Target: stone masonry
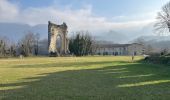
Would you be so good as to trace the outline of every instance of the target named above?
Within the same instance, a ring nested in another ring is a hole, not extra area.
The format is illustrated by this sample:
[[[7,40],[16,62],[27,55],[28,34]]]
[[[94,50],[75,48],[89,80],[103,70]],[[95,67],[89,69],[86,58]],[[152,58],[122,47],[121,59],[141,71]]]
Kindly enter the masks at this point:
[[[49,48],[48,52],[49,50],[49,55],[52,56],[61,56],[65,55],[69,53],[69,47],[68,49],[69,41],[67,35],[68,31],[67,30],[67,26],[64,22],[62,25],[57,25],[53,23],[52,24],[49,20],[48,25],[48,46]],[[58,50],[57,47],[57,43],[58,45],[57,41],[57,37],[59,36],[61,40],[61,46]]]

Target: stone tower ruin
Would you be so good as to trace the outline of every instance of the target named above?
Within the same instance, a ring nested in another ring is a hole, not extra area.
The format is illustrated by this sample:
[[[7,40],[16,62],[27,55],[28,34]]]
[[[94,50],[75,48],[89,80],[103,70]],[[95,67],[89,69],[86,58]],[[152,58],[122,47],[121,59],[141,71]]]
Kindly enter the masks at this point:
[[[52,56],[61,56],[65,55],[69,53],[69,47],[68,49],[69,41],[67,36],[68,30],[67,32],[67,27],[66,23],[64,23],[61,25],[57,25],[53,23],[52,24],[49,20],[48,25],[48,45],[49,49],[48,52],[49,50],[49,55]],[[57,37],[61,38],[60,39],[60,41],[57,40]],[[60,48],[59,46],[60,44]]]

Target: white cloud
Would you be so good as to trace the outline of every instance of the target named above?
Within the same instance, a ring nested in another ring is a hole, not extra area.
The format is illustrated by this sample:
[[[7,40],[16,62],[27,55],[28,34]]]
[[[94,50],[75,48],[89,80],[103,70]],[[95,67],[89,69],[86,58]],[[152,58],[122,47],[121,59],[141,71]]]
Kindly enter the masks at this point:
[[[129,16],[125,15],[117,16],[112,17],[112,21],[117,22],[126,22],[133,21],[131,22],[136,21],[142,21],[140,22],[144,21],[145,22],[150,20],[151,21],[155,21],[155,19],[157,15],[157,14],[159,11],[160,10],[156,10],[154,11],[142,13],[137,14],[139,13],[137,13],[133,15],[127,15]]]
[[[7,21],[14,20],[15,18],[18,14],[19,10],[17,6],[17,5],[11,3],[6,0],[0,0],[0,20],[1,22],[6,20]]]
[[[65,22],[68,24],[69,28],[70,31],[81,30],[88,30],[93,32],[98,31],[107,31],[112,30],[129,29],[139,29],[144,26],[154,21],[153,19],[152,21],[152,17],[147,17],[150,19],[144,18],[141,21],[139,16],[135,16],[130,19],[125,16],[117,16],[113,19],[118,19],[127,20],[125,21],[117,22],[113,20],[114,21],[109,21],[108,18],[104,17],[96,16],[92,11],[92,6],[88,5],[80,9],[76,10],[71,9],[70,7],[66,7],[66,9],[62,9],[62,10],[54,6],[45,7],[20,9],[18,5],[10,3],[9,1],[5,0],[0,0],[0,22],[9,22],[26,23],[31,25],[42,24],[48,24],[46,23],[50,20],[56,23],[60,23]],[[150,16],[152,14],[148,15],[146,14],[146,16]]]

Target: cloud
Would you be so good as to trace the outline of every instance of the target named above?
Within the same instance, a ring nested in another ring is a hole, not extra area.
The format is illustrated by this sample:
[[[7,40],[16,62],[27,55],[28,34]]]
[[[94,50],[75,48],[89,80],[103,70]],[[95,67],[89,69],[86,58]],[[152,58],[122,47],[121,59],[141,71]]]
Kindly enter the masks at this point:
[[[8,21],[15,20],[15,19],[19,12],[18,6],[9,2],[6,0],[0,0],[0,20],[1,22],[6,21]]]
[[[109,18],[104,17],[95,15],[92,11],[92,9],[93,9],[91,5],[86,5],[80,9],[74,10],[70,8],[72,7],[67,7],[64,9],[57,8],[57,7],[53,5],[46,7],[31,7],[23,9],[20,8],[19,5],[15,4],[13,4],[7,0],[0,0],[0,22],[7,22],[26,23],[31,25],[44,24],[48,24],[46,23],[50,20],[56,23],[62,24],[60,23],[65,22],[67,23],[69,27],[69,31],[86,30],[88,30],[92,32],[103,32],[111,30],[122,30],[120,29],[126,30],[130,30],[139,29],[144,26],[154,21],[151,17],[150,19],[144,18],[141,21],[139,16],[128,17],[126,16],[116,16],[112,18],[115,20],[110,21]],[[116,19],[123,20],[121,21],[116,21]],[[150,16],[149,14],[146,16]]]
[[[112,17],[112,21],[117,22],[122,22],[135,21],[144,21],[149,19],[150,20],[154,20],[156,18],[157,14],[157,12],[160,12],[156,10],[157,11],[143,13],[139,14],[125,16],[121,15],[123,16],[116,16]]]

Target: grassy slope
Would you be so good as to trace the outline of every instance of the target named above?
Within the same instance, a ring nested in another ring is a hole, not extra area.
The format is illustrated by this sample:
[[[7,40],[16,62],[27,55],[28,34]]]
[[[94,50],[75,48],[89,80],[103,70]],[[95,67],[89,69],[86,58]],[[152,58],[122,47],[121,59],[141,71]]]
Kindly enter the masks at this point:
[[[149,100],[153,99],[162,100],[169,100],[170,96],[170,68],[167,66],[155,65],[151,65],[139,63],[130,63],[130,57],[83,57],[77,58],[73,57],[53,58],[44,57],[40,58],[26,58],[22,60],[20,59],[0,59],[0,100],[55,100],[53,99],[66,100],[103,100],[116,99],[131,100],[135,99],[140,100]],[[140,59],[139,57],[135,59]]]

